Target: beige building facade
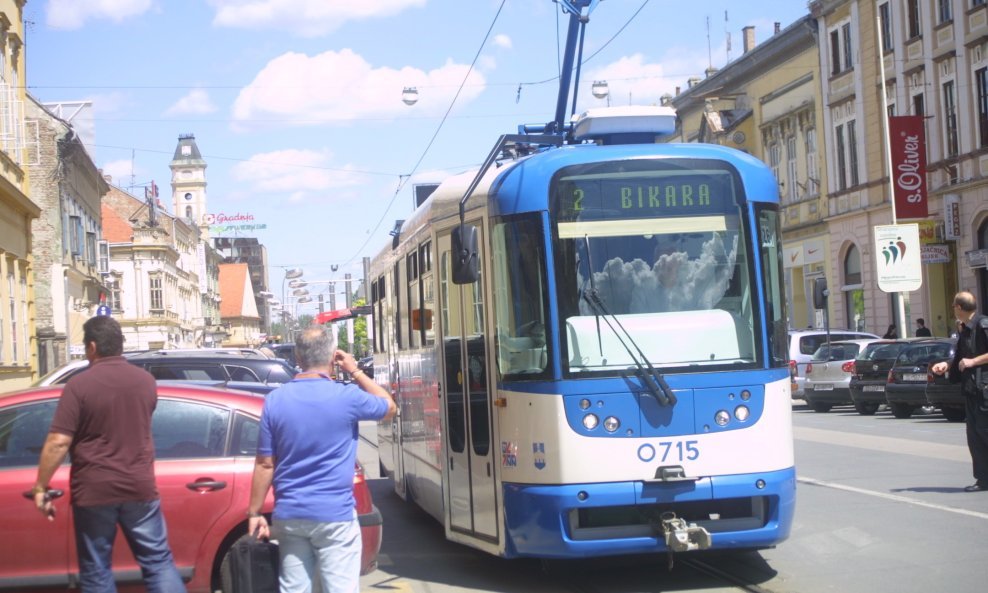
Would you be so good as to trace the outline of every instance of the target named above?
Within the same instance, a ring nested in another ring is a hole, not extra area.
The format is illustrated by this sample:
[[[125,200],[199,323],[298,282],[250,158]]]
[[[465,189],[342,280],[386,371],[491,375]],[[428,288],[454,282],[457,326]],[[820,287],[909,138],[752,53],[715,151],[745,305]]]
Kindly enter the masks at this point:
[[[951,298],[958,288],[975,292],[982,311],[988,306],[988,279],[984,267],[988,246],[988,7],[983,0],[814,0],[809,7],[819,24],[820,68],[824,72],[825,140],[830,191],[827,202],[832,280],[831,316],[837,326],[881,332],[899,318],[897,297],[878,289],[873,227],[894,222],[883,111],[891,116],[916,115],[925,121],[927,216],[910,219],[895,216],[896,224],[918,223],[922,246],[922,287],[901,297],[907,335],[912,335],[917,317],[923,319],[937,337],[952,332]],[[885,104],[880,83],[884,67]]]
[[[27,386],[37,377],[37,346],[35,326],[33,247],[31,231],[32,221],[40,215],[40,207],[29,198],[30,188],[24,165],[27,154],[23,109],[26,97],[24,68],[25,62],[23,19],[24,0],[0,0],[0,119],[0,394]]]

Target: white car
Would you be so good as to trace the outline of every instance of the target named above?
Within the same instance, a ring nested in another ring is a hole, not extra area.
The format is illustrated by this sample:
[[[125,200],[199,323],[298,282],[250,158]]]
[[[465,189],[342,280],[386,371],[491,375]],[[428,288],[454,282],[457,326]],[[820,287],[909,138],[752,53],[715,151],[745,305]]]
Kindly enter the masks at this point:
[[[788,330],[788,347],[790,368],[793,378],[794,387],[792,393],[792,399],[804,399],[804,386],[806,378],[806,365],[820,346],[828,341],[828,334],[825,330],[815,329],[807,329],[803,330]],[[879,339],[877,335],[869,333],[846,330],[831,330],[829,334],[829,342],[838,341],[864,339]]]
[[[854,373],[854,361],[863,348],[879,339],[860,339],[856,340],[833,341],[819,347],[805,367],[805,374],[803,398],[815,412],[827,412],[835,405],[849,405],[853,403],[849,387],[851,378]]]

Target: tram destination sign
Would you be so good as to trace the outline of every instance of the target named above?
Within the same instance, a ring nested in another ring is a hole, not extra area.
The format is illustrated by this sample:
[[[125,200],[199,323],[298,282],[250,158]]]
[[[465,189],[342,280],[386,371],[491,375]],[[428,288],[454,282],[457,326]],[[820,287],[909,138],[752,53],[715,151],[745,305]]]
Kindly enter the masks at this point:
[[[557,184],[556,192],[558,219],[562,221],[595,218],[641,218],[683,216],[699,216],[736,212],[736,196],[734,178],[729,172],[720,169],[698,173],[615,175],[586,175],[563,177]]]

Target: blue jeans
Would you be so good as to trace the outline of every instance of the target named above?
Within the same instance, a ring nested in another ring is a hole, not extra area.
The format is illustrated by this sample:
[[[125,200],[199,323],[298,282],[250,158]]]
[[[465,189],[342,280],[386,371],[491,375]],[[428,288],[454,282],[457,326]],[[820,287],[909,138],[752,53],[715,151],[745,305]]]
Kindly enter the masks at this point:
[[[272,538],[279,542],[281,569],[279,580],[280,593],[310,593],[320,590],[324,593],[359,593],[359,585],[362,542],[359,524],[356,517],[350,521],[329,523],[298,519],[275,521],[272,527]]]
[[[117,591],[111,567],[113,546],[118,524],[121,528],[133,554],[142,571],[142,575],[148,593],[185,593],[186,589],[177,570],[167,540],[167,531],[158,500],[92,506],[73,506],[73,512],[80,571],[80,584],[83,593],[113,593]]]

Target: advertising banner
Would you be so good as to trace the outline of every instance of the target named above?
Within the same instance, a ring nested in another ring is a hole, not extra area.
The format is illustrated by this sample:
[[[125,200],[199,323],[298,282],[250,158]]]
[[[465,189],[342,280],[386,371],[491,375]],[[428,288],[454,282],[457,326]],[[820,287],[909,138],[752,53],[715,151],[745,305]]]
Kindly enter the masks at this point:
[[[928,218],[928,209],[926,175],[926,155],[925,136],[922,116],[889,116],[890,146],[892,165],[892,184],[896,218]]]
[[[922,279],[921,247],[919,237],[919,228],[917,224],[903,224],[899,225],[880,225],[874,227],[876,262],[876,266],[879,288],[886,293],[915,291],[921,287]]]

